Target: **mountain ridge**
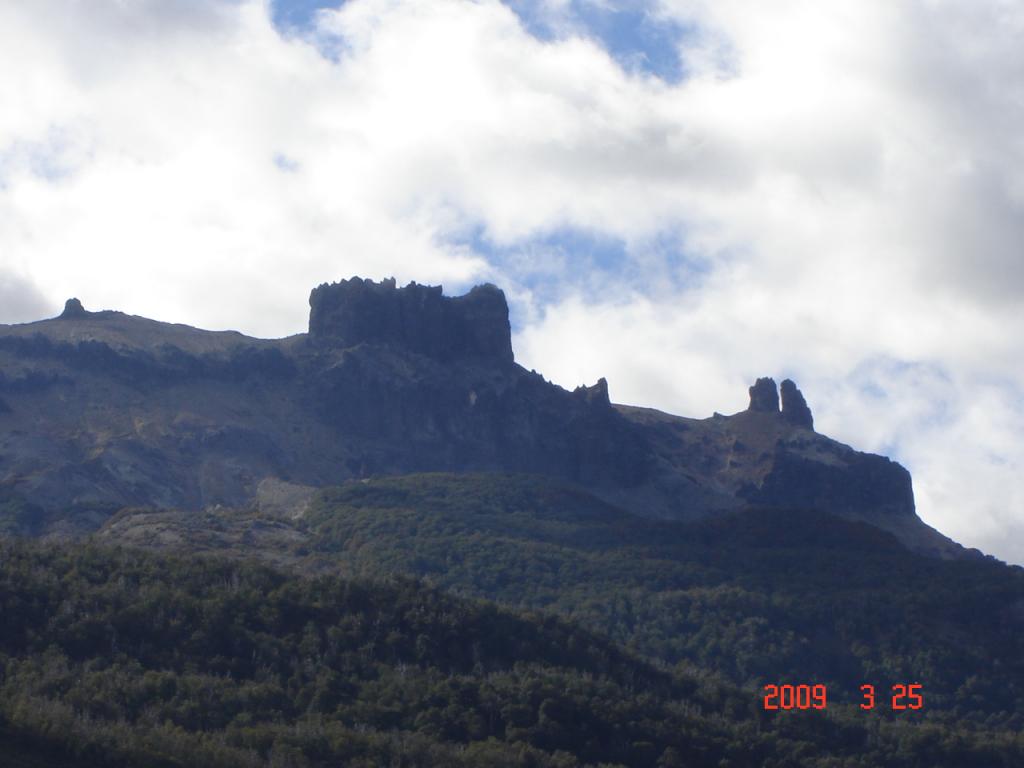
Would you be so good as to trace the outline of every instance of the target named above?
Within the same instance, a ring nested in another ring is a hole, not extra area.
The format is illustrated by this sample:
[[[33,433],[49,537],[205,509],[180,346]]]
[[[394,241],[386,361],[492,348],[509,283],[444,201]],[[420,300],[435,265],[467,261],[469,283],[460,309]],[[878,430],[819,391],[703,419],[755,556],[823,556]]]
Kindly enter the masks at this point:
[[[310,295],[310,332],[274,340],[256,339],[231,331],[212,332],[108,311],[90,312],[72,298],[59,318],[0,328],[0,493],[43,511],[42,533],[64,535],[94,530],[115,510],[131,506],[190,509],[252,504],[262,482],[281,482],[315,489],[362,477],[428,471],[504,471],[546,474],[575,482],[623,509],[648,517],[692,520],[749,507],[817,508],[882,527],[914,550],[944,557],[963,557],[967,551],[924,524],[916,515],[910,474],[893,461],[854,450],[815,432],[810,408],[793,381],[782,382],[781,399],[773,379],[759,379],[751,388],[751,408],[729,416],[693,419],[610,402],[606,380],[568,392],[514,362],[505,294],[493,285],[478,286],[462,296],[446,297],[441,287],[354,278],[316,287]]]

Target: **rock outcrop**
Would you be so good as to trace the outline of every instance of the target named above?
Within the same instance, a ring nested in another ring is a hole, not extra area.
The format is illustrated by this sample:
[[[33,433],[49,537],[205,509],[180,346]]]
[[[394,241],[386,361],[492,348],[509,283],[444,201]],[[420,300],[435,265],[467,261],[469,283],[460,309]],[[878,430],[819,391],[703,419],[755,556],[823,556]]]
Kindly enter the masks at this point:
[[[783,418],[791,424],[808,429],[813,431],[813,419],[811,411],[807,404],[803,395],[791,379],[784,379],[780,385],[781,395],[781,413]]]
[[[783,380],[780,387],[776,387],[775,379],[768,377],[757,378],[754,385],[749,388],[750,403],[747,411],[761,413],[780,413],[780,389],[781,391],[781,416],[788,423],[808,429],[813,430],[813,417],[803,395],[792,380],[788,379]]]
[[[88,316],[89,314],[84,308],[79,299],[75,298],[71,298],[66,301],[64,309],[58,319],[80,319]]]
[[[311,291],[310,302],[309,338],[314,344],[353,347],[363,343],[376,343],[400,348],[446,362],[467,358],[485,359],[500,363],[511,363],[513,359],[508,308],[504,293],[492,284],[479,285],[461,297],[445,297],[440,286],[425,286],[414,283],[398,289],[393,278],[378,283],[356,277],[333,284],[324,284]]]
[[[608,388],[607,380],[602,376],[593,386],[588,387],[584,385],[579,386],[574,389],[573,394],[582,401],[591,404],[597,404],[601,406],[608,407],[611,405]]]
[[[758,412],[778,413],[779,409],[779,396],[774,379],[767,377],[757,379],[754,385],[749,388],[750,404],[748,410]]]
[[[828,462],[816,454],[817,446],[783,443],[777,447],[770,470],[758,487],[749,489],[745,496],[751,502],[762,506],[801,509],[826,509],[833,514],[883,524],[888,519],[912,517],[916,514],[910,473],[905,468],[885,457],[857,452],[844,446],[821,444],[820,449],[831,449]]]

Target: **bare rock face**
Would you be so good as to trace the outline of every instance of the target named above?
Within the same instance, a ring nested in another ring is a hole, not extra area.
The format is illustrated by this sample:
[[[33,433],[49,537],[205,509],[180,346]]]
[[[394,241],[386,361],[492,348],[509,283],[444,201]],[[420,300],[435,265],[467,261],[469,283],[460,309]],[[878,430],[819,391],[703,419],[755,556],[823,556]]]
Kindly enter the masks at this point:
[[[802,394],[791,379],[783,380],[778,390],[774,379],[769,377],[757,378],[754,385],[749,388],[750,403],[747,411],[763,413],[780,413],[780,389],[781,391],[781,415],[784,420],[794,425],[813,430],[813,420],[811,412]]]
[[[62,317],[0,329],[0,485],[52,514],[72,517],[85,530],[94,512],[103,516],[126,506],[195,509],[252,504],[266,479],[315,488],[369,475],[430,471],[505,471],[545,473],[596,487],[632,487],[644,479],[649,456],[641,430],[611,408],[604,381],[575,395],[514,364],[506,300],[500,289],[484,284],[459,297],[445,297],[440,287],[412,285],[399,289],[391,279],[380,283],[356,278],[317,288],[311,295],[310,334],[275,340],[252,339],[233,332],[212,332],[111,312],[86,312],[79,302],[71,301]]]
[[[780,384],[781,394],[781,412],[784,419],[793,424],[813,431],[813,417],[803,395],[792,380],[786,379]]]
[[[603,376],[592,386],[588,387],[584,385],[579,386],[574,389],[573,394],[579,399],[589,404],[596,404],[605,407],[611,407],[607,381]]]
[[[905,468],[885,457],[857,452],[845,446],[823,444],[821,448],[832,451],[831,461],[823,461],[802,445],[779,445],[773,457],[772,468],[756,490],[749,491],[747,497],[751,502],[770,507],[806,509],[824,509],[841,516],[869,521],[884,527],[888,521],[915,516],[915,505],[910,474]]]
[[[758,412],[778,413],[779,409],[779,397],[775,381],[769,377],[757,378],[754,385],[749,388],[750,402],[748,410]]]
[[[469,358],[484,359],[500,363],[511,363],[513,359],[507,303],[503,291],[490,284],[479,285],[461,297],[445,297],[440,286],[425,286],[414,283],[398,289],[393,278],[378,283],[356,277],[338,283],[321,285],[310,294],[309,340],[317,344],[346,348],[369,342],[407,350],[444,362]]]
[[[59,317],[61,319],[75,319],[87,317],[89,313],[84,308],[79,299],[75,298],[71,298],[66,301],[65,307],[62,313]]]

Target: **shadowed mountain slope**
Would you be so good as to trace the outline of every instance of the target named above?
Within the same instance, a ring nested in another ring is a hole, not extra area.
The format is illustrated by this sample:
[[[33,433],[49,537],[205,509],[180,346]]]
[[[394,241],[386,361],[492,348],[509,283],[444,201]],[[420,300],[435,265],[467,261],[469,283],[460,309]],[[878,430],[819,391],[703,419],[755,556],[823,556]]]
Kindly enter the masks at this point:
[[[401,574],[422,578],[453,593],[496,600],[518,609],[554,611],[659,662],[713,671],[752,689],[781,680],[809,680],[828,685],[838,701],[853,700],[866,680],[882,687],[908,680],[925,683],[931,717],[1016,727],[1024,713],[1024,647],[1024,570],[984,558],[947,561],[910,553],[894,536],[866,523],[812,510],[750,509],[690,523],[634,517],[564,480],[539,476],[464,473],[413,475],[356,481],[322,491],[304,502],[304,511],[293,519],[275,507],[205,513],[139,510],[120,512],[97,533],[98,540],[151,548],[260,558],[298,573],[340,573],[365,579]]]
[[[21,532],[62,535],[94,530],[113,512],[127,506],[191,509],[250,504],[267,486],[322,487],[356,478],[424,471],[503,471],[539,473],[566,479],[637,515],[690,521],[750,506],[819,509],[882,527],[919,552],[956,557],[964,551],[923,523],[915,514],[911,480],[905,469],[882,457],[861,453],[814,432],[810,410],[793,382],[783,382],[781,409],[774,381],[762,378],[751,389],[751,408],[736,415],[699,420],[610,403],[606,381],[569,392],[514,363],[505,296],[493,285],[478,286],[464,296],[446,298],[439,287],[350,279],[312,291],[309,333],[278,340],[258,340],[231,332],[210,332],[107,311],[89,312],[73,299],[59,318],[0,329],[0,524]]]

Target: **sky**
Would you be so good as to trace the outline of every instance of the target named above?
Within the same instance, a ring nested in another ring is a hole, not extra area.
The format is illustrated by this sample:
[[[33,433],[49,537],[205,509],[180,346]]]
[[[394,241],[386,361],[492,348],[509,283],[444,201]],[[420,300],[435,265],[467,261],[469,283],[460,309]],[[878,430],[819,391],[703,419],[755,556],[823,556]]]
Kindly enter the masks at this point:
[[[0,323],[24,322],[54,315],[72,295],[87,306],[272,338],[305,331],[311,287],[355,275],[443,285],[453,296],[484,280],[501,285],[510,300],[516,360],[568,389],[607,376],[612,400],[697,417],[745,409],[748,387],[757,376],[792,377],[809,400],[818,430],[859,449],[889,455],[912,471],[919,516],[948,536],[1008,561],[1024,564],[1024,252],[1024,5],[1003,0],[634,0],[347,0],[37,1],[0,4]]]

